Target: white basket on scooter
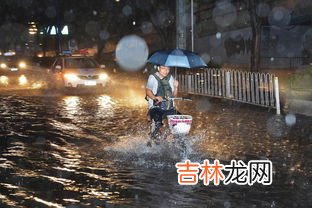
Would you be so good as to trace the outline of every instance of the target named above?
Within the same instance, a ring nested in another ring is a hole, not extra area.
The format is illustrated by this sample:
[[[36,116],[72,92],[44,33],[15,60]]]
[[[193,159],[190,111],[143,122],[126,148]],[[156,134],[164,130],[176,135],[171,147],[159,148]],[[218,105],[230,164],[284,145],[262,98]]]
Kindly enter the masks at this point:
[[[169,127],[171,134],[176,135],[187,135],[189,132],[191,127],[192,121],[192,116],[188,115],[169,115],[167,116]]]

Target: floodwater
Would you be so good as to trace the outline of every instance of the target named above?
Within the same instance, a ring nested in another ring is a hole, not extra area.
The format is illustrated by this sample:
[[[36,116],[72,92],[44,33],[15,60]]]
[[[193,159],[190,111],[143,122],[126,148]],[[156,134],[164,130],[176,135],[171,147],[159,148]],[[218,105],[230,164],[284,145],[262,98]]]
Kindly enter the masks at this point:
[[[196,98],[191,102],[178,102],[179,111],[193,116],[193,123],[190,135],[186,138],[187,142],[186,151],[167,145],[147,147],[146,143],[148,136],[148,123],[146,119],[146,102],[141,84],[115,87],[120,93],[81,94],[77,93],[69,94],[59,92],[43,91],[31,93],[7,93],[0,96],[0,207],[68,207],[72,208],[89,207],[250,207],[307,207],[312,204],[311,187],[311,167],[312,117],[295,115],[296,120],[289,123],[285,122],[285,116],[276,116],[273,110],[206,98]],[[206,159],[218,159],[227,166],[231,160],[261,160],[270,159],[273,164],[273,183],[267,187],[261,184],[247,185],[203,185],[202,181],[192,186],[183,186],[178,184],[178,174],[174,164],[187,159],[201,163]]]

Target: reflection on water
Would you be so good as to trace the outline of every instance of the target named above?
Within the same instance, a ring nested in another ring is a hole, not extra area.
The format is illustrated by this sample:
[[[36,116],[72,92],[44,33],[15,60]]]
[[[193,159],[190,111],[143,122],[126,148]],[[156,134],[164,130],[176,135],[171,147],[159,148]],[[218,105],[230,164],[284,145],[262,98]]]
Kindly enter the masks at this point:
[[[63,100],[65,105],[61,105],[64,106],[64,113],[67,114],[68,117],[75,118],[75,116],[77,116],[80,111],[79,106],[80,98],[77,96],[70,96],[63,98]]]
[[[146,102],[143,95],[137,90],[128,89],[122,96],[110,95],[94,95],[42,97],[3,97],[0,103],[1,122],[0,159],[0,207],[109,207],[115,205],[119,207],[288,207],[307,207],[310,201],[307,196],[312,185],[308,180],[311,176],[311,169],[308,160],[310,151],[308,141],[311,131],[308,124],[312,119],[298,116],[295,125],[280,137],[274,137],[267,129],[267,120],[271,120],[272,114],[255,108],[245,109],[212,102],[205,113],[198,112],[198,105],[179,105],[181,112],[193,115],[194,119],[191,134],[186,139],[186,152],[182,152],[178,147],[170,143],[164,143],[158,146],[146,147],[149,127],[146,118]],[[245,161],[252,159],[271,159],[274,167],[274,177],[272,186],[208,186],[179,186],[177,182],[177,174],[174,164],[186,158],[200,163],[204,159],[220,159],[226,163],[232,159],[241,159]]]
[[[114,107],[116,104],[112,99],[110,96],[106,95],[102,95],[97,98],[98,106],[98,110],[96,116],[96,117],[101,118],[105,118],[110,117],[111,119],[114,115],[114,111],[115,109]]]

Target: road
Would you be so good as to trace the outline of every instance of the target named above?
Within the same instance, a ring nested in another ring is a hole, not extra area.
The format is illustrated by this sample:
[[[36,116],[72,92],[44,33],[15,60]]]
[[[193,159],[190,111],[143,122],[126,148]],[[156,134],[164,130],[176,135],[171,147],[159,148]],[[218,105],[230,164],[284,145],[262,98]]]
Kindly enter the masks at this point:
[[[144,82],[134,82],[129,81],[114,85],[114,91],[99,93],[66,93],[52,90],[2,92],[0,104],[0,203],[1,207],[147,207],[307,207],[312,204],[311,189],[311,144],[312,138],[311,117],[296,115],[296,123],[285,123],[285,116],[276,116],[273,111],[258,107],[206,98],[195,98],[192,103],[178,102],[179,111],[193,116],[193,123],[190,135],[186,138],[187,142],[187,153],[182,154],[178,149],[165,145],[146,147],[149,126],[146,120],[146,102],[144,98]],[[206,186],[201,182],[193,186],[183,186],[178,184],[178,177],[175,163],[185,159],[201,162],[205,159],[218,159],[224,164],[230,164],[230,160],[271,160],[273,164],[273,182],[269,187],[258,183],[252,186],[229,184],[216,186],[212,184]]]

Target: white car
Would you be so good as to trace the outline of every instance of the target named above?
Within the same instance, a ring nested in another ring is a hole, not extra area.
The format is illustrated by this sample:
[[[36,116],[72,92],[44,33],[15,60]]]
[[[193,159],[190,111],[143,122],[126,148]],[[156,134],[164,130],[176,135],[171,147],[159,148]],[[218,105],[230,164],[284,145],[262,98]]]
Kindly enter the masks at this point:
[[[62,57],[57,57],[52,66],[52,70],[57,74],[57,80],[62,82],[64,86],[68,88],[87,87],[105,87],[109,80],[107,73],[106,74],[103,68],[105,67],[99,65],[93,58],[84,56],[66,56]]]

